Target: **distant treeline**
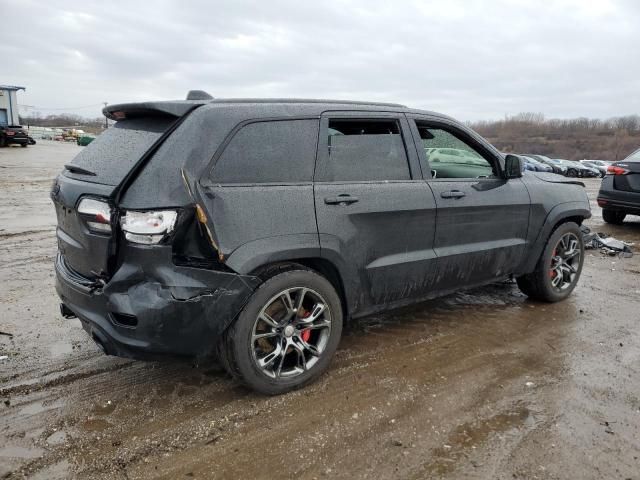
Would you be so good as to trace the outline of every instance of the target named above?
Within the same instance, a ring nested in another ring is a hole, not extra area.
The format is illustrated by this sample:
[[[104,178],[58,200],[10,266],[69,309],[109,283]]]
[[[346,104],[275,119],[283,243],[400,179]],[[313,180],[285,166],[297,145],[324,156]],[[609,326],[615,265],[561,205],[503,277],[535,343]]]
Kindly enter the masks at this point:
[[[620,160],[640,147],[640,116],[636,115],[612,118],[607,120],[583,118],[567,119],[546,119],[542,113],[521,113],[501,120],[473,122],[469,125],[503,152],[540,154],[555,158],[575,160],[589,159]],[[63,114],[56,115],[20,117],[21,124],[47,127],[58,126],[74,126],[93,133],[100,133],[104,128],[105,117],[89,119],[77,115]]]
[[[43,116],[39,115],[25,116],[20,115],[19,119],[21,125],[26,126],[57,127],[63,126],[71,128],[76,128],[93,133],[99,133],[104,129],[105,123],[105,117],[101,117],[90,119],[78,115],[70,114],[60,114],[56,115],[49,115]],[[113,122],[109,122],[110,126]]]
[[[636,115],[613,118],[605,120],[584,118],[568,119],[546,119],[542,113],[521,113],[498,121],[482,121],[471,123],[471,127],[503,152],[540,154],[555,158],[574,160],[591,159],[598,159],[615,161],[623,158],[640,147],[640,116]]]

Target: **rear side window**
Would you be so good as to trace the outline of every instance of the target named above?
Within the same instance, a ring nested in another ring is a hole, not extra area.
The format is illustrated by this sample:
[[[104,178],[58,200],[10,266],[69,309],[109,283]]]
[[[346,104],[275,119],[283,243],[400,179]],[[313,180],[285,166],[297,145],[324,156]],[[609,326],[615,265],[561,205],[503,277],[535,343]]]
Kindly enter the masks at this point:
[[[281,121],[268,121],[251,123],[242,127],[233,137],[214,166],[211,178],[216,183],[287,183],[308,182],[312,181],[315,160],[318,130],[318,120],[285,120]]]
[[[411,178],[405,147],[398,120],[377,120],[331,119],[328,126],[328,158],[318,175],[317,181],[366,181],[407,180]]]
[[[100,135],[80,152],[71,163],[96,175],[79,175],[68,172],[64,173],[69,176],[91,182],[112,185],[118,185],[129,172],[133,166],[161,136],[177,118],[168,116],[131,119],[120,121]]]

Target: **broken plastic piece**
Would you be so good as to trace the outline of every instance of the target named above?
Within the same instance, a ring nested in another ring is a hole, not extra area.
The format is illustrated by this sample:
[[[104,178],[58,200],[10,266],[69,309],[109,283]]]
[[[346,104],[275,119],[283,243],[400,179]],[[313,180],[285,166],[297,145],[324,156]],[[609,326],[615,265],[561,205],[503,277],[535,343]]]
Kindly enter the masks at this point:
[[[624,258],[629,258],[633,256],[633,252],[631,248],[633,244],[622,241],[609,236],[603,233],[592,233],[588,227],[582,226],[581,228],[585,249],[600,249],[602,253],[610,255],[617,255]]]

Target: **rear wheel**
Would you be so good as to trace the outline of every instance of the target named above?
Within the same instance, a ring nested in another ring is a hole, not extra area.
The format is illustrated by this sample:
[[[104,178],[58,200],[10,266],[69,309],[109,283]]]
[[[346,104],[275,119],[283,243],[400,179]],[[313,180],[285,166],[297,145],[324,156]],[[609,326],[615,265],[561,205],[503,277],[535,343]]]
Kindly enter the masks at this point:
[[[251,298],[237,319],[225,333],[220,350],[221,360],[228,372],[238,380],[255,390],[268,395],[280,394],[303,386],[313,381],[327,369],[336,350],[341,336],[343,319],[340,298],[329,281],[313,271],[300,269],[287,271],[276,275],[264,282]]]
[[[6,138],[4,136],[0,136],[0,148],[5,147],[6,145]]]
[[[625,212],[618,211],[606,209],[602,209],[603,220],[607,223],[618,225],[622,224],[626,216]]]
[[[549,302],[556,302],[567,298],[576,286],[580,276],[584,259],[584,248],[581,231],[577,223],[569,222],[559,226],[550,237],[534,271],[530,274],[517,278],[517,283],[520,289],[528,296],[534,299]]]
[[[567,172],[567,176],[570,177],[576,177],[577,175],[577,171],[573,169],[569,169]]]
[[[25,148],[29,145],[26,143],[25,143],[21,144],[22,149],[23,148]]]

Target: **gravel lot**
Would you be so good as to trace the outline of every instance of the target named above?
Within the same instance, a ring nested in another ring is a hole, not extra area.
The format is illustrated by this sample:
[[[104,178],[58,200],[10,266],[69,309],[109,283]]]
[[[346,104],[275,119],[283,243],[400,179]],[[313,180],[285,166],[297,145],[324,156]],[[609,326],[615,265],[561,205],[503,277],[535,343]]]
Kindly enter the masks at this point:
[[[569,300],[551,305],[528,301],[511,282],[452,295],[414,307],[360,320],[348,328],[331,369],[317,383],[301,391],[274,398],[261,397],[233,383],[215,364],[139,362],[104,356],[81,329],[79,321],[61,318],[54,289],[55,215],[48,194],[52,179],[82,147],[41,141],[35,147],[0,149],[0,355],[8,356],[0,364],[0,478],[279,478],[523,478],[640,479],[640,254],[624,260],[589,250],[579,286]],[[621,228],[604,224],[595,201],[599,180],[586,180],[594,215],[588,226],[627,241],[640,243],[640,217],[631,217]]]

